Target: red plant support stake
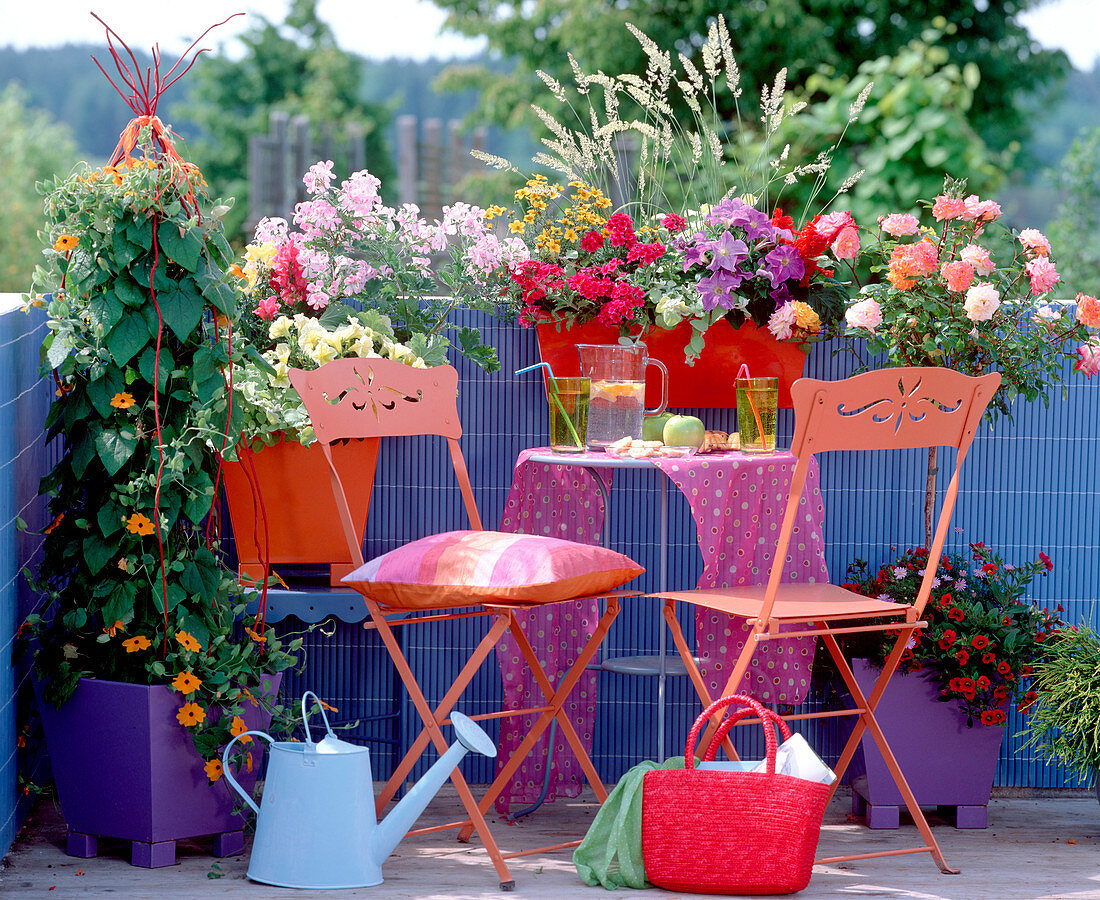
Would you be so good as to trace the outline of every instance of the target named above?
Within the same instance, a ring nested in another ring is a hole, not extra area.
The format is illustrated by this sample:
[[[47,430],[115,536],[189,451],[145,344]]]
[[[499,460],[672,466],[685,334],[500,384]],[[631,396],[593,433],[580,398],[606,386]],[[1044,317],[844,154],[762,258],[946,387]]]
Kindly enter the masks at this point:
[[[93,61],[135,116],[122,132],[108,165],[117,165],[125,159],[131,159],[142,129],[149,126],[153,142],[153,152],[158,164],[178,172],[187,189],[181,195],[181,203],[198,218],[200,210],[192,185],[192,178],[197,172],[194,166],[184,161],[174,149],[169,132],[155,115],[162,94],[192,68],[200,53],[209,52],[209,48],[199,48],[182,71],[174,73],[209,32],[243,13],[236,13],[207,29],[184,51],[165,77],[161,77],[159,45],[152,47],[154,65],[146,69],[144,78],[134,53],[113,28],[93,12],[92,16],[105,28],[109,51],[119,79],[131,92],[125,93],[93,55]],[[169,612],[163,538],[159,514],[159,505],[164,465],[163,441],[159,405],[159,378],[163,329],[163,317],[154,284],[159,261],[158,213],[151,215],[153,259],[149,280],[149,292],[158,317],[153,379],[153,407],[157,447],[159,459],[156,475],[153,512],[160,565],[165,631],[161,654],[167,654]],[[130,59],[133,71],[115,47],[115,41]],[[256,622],[262,621],[266,593],[261,596],[261,609]]]

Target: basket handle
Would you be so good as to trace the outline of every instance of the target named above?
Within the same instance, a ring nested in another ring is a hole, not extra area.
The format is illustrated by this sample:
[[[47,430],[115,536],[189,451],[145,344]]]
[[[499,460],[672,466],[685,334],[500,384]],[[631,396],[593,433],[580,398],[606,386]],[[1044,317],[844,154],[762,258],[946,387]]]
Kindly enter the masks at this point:
[[[718,749],[732,727],[741,719],[754,714],[759,717],[764,728],[767,751],[767,774],[774,774],[777,743],[774,729],[778,727],[785,740],[790,738],[791,733],[785,721],[777,714],[768,709],[751,697],[736,694],[719,699],[706,708],[695,721],[686,741],[685,752],[685,768],[694,769],[695,748],[699,734],[714,714],[727,707],[738,704],[743,708],[736,711],[727,717],[719,727],[703,758],[708,761],[714,759]]]

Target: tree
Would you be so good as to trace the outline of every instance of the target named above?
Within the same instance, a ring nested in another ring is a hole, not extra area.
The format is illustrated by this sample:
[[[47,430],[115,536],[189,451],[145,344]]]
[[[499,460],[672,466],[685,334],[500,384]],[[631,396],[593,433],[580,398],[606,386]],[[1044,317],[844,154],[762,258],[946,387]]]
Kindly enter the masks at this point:
[[[1055,175],[1056,184],[1065,191],[1065,196],[1047,230],[1058,257],[1060,270],[1065,290],[1060,294],[1071,297],[1079,292],[1092,293],[1095,289],[1100,268],[1100,127],[1094,127],[1080,135],[1072,144]]]
[[[4,202],[4,214],[0,223],[0,292],[22,292],[30,290],[32,273],[41,257],[41,244],[36,234],[42,219],[43,201],[35,189],[35,183],[59,173],[68,172],[77,159],[77,151],[70,129],[57,123],[46,113],[27,109],[27,96],[17,84],[9,84],[0,94],[0,195]]]
[[[1063,52],[1040,49],[1017,19],[1019,14],[1044,0],[916,0],[903,4],[866,0],[745,0],[739,3],[704,0],[539,0],[434,0],[448,12],[447,27],[467,36],[487,36],[491,50],[518,63],[510,75],[488,74],[484,69],[450,76],[450,85],[471,82],[483,85],[482,114],[495,121],[518,124],[539,84],[533,73],[539,68],[568,83],[570,52],[586,71],[643,72],[645,56],[623,27],[629,20],[664,48],[677,39],[687,55],[702,44],[710,20],[722,12],[728,22],[746,93],[755,92],[785,66],[790,83],[802,83],[814,71],[823,70],[834,76],[852,77],[862,62],[898,52],[931,25],[944,32],[940,42],[958,67],[973,62],[981,71],[981,88],[975,95],[971,123],[993,149],[1002,151],[1027,134],[1027,119],[1020,105],[1023,99],[1057,82],[1069,66]]]
[[[249,136],[268,132],[268,114],[275,109],[308,116],[318,137],[323,126],[336,135],[353,124],[365,134],[367,167],[385,183],[391,170],[383,132],[391,113],[383,107],[360,100],[362,59],[338,48],[332,29],[317,16],[317,0],[293,0],[285,22],[280,26],[263,17],[239,38],[246,52],[239,60],[223,54],[200,61],[190,76],[191,98],[177,109],[181,115],[201,127],[202,135],[193,145],[190,158],[199,165],[215,195],[233,196],[237,202],[225,220],[227,234],[238,238],[247,213]],[[347,175],[345,160],[335,160]]]

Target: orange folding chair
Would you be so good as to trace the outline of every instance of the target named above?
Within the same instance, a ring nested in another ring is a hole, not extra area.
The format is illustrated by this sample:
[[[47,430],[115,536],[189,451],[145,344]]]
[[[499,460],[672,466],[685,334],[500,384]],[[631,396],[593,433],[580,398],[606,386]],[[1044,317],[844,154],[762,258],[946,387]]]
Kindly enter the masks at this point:
[[[767,585],[659,593],[665,599],[664,616],[704,708],[713,702],[678,623],[675,604],[681,602],[743,618],[751,629],[721,696],[746,692],[747,682],[739,689],[761,642],[813,636],[822,638],[853,699],[853,708],[788,715],[787,720],[853,715],[859,717],[835,767],[838,785],[865,730],[871,733],[925,843],[920,847],[817,859],[822,863],[928,851],[944,873],[958,873],[949,868],[873,714],[912,634],[927,625],[921,620],[939,564],[959,486],[960,470],[985,409],[1001,381],[999,373],[973,377],[943,368],[894,368],[870,372],[834,382],[802,378],[791,389],[795,418],[792,452],[798,459]],[[956,447],[956,467],[944,498],[920,589],[913,606],[864,597],[832,584],[781,584],[787,550],[812,456],[830,450],[883,450],[934,446]],[[869,697],[863,696],[837,643],[836,635],[886,631],[898,636]],[[716,724],[712,723],[701,745],[706,746]],[[727,738],[726,751],[736,755]]]
[[[478,802],[459,769],[451,777],[468,816],[466,820],[411,831],[415,834],[458,828],[460,840],[468,840],[474,830],[480,835],[505,891],[515,888],[506,859],[578,845],[579,841],[503,854],[484,819],[486,812],[549,725],[556,721],[600,802],[608,795],[563,704],[598,649],[619,611],[618,599],[639,592],[612,590],[644,571],[626,557],[609,550],[548,537],[483,531],[458,438],[462,433],[457,406],[458,374],[451,365],[416,369],[388,359],[336,359],[313,371],[290,369],[290,381],[302,398],[330,467],[331,483],[347,546],[358,569],[343,580],[362,594],[370,617],[366,627],[377,630],[424,725],[375,802],[380,815],[431,742],[441,755],[448,748],[441,729],[462,694],[504,633],[511,632],[545,699],[542,706],[470,716],[478,720],[537,714],[534,725]],[[365,564],[339,469],[333,462],[332,444],[352,439],[367,441],[367,509],[382,436],[436,435],[446,439],[471,530],[437,535],[414,542]],[[396,626],[486,616],[492,622],[442,698],[432,707],[426,698],[393,630]],[[517,614],[544,603],[592,599],[593,595],[606,599],[606,607],[575,663],[553,686],[519,624]],[[513,580],[526,563],[537,576],[504,587],[485,577],[500,568],[503,559]],[[403,562],[409,566],[405,575],[393,575]]]

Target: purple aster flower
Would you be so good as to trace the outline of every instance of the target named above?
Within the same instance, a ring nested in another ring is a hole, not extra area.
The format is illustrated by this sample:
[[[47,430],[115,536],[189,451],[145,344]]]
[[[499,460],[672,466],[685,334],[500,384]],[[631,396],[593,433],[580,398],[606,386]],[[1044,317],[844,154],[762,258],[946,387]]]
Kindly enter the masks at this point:
[[[731,272],[737,272],[739,263],[747,257],[749,252],[748,247],[744,242],[736,238],[728,231],[723,231],[722,235],[709,246],[713,251],[713,257],[708,267],[713,271],[725,270]]]

